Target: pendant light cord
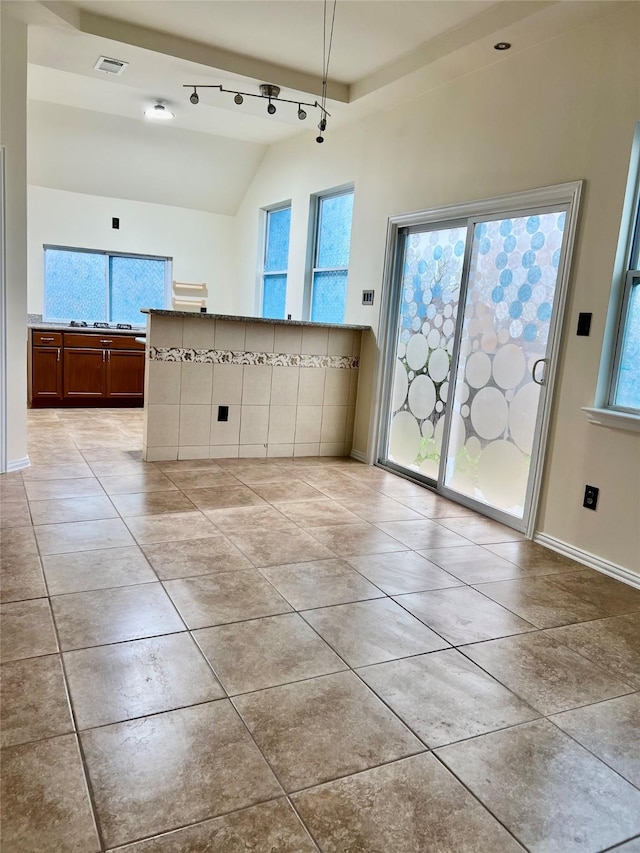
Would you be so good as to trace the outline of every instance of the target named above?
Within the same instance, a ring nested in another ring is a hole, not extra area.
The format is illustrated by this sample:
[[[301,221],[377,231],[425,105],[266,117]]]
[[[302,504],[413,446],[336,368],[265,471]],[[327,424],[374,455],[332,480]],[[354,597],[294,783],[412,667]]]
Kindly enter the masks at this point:
[[[326,111],[327,91],[327,85],[329,65],[331,53],[336,11],[337,0],[334,0],[331,21],[328,50],[327,49],[327,0],[324,0],[323,9],[323,67],[322,90],[322,96],[321,103],[324,117]]]

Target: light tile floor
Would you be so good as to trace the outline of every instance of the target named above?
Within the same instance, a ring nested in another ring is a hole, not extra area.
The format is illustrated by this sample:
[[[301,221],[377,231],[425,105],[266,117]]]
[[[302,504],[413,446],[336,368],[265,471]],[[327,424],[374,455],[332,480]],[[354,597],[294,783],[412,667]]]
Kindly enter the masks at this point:
[[[236,460],[143,463],[140,459],[142,413],[138,410],[53,410],[29,412],[30,469],[0,477],[2,541],[2,849],[5,853],[124,851],[131,853],[318,853],[496,853],[526,849],[546,853],[640,851],[640,591],[603,576],[387,472],[346,459]]]

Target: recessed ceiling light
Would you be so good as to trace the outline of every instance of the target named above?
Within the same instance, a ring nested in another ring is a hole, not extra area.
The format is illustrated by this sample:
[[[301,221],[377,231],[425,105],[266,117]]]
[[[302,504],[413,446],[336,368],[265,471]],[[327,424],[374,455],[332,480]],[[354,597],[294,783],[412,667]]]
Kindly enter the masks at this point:
[[[168,109],[162,101],[157,101],[152,107],[148,107],[144,112],[145,117],[154,120],[170,120],[175,118],[175,114]]]
[[[499,42],[494,45],[494,49],[499,51],[503,51],[507,50],[511,48],[511,43],[500,41],[502,42]]]

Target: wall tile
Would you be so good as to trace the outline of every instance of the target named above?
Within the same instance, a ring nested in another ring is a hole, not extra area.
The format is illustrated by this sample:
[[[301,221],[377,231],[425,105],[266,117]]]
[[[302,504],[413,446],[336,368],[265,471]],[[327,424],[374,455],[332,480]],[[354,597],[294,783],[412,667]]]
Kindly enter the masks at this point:
[[[236,443],[235,445],[226,445],[211,446],[210,449],[209,458],[215,459],[216,458],[237,458],[239,453],[239,447]]]
[[[263,444],[259,444],[257,445],[240,445],[239,450],[239,458],[262,458],[267,456],[267,447]]]
[[[297,354],[301,352],[302,342],[302,327],[297,327],[275,326],[274,351],[278,353]]]
[[[241,405],[233,405],[229,406],[229,419],[225,422],[221,422],[217,420],[218,414],[217,407],[215,404],[211,410],[211,421],[210,446],[235,445],[239,444]]]
[[[300,377],[298,391],[298,405],[311,405],[322,406],[324,398],[324,394],[325,372],[330,368],[300,368]]]
[[[213,385],[212,400],[213,404],[221,404],[225,405],[240,404],[242,399],[243,365],[219,365],[217,364],[213,366]]]
[[[274,326],[269,324],[246,322],[245,351],[262,352],[274,352]]]
[[[177,318],[151,315],[150,334],[148,335],[147,344],[151,346],[170,347],[181,347],[183,335],[183,319]]]
[[[324,443],[329,442],[344,442],[346,428],[347,406],[325,406],[323,409],[322,419],[321,436],[320,440]]]
[[[330,329],[328,339],[328,354],[332,355],[351,356],[353,348],[353,330],[349,329]]]
[[[145,392],[148,404],[178,404],[180,400],[181,386],[181,365],[176,363],[153,361],[147,361],[146,368],[148,375]]]
[[[358,387],[359,375],[359,369],[352,369],[349,371],[350,377],[350,381],[348,403],[349,406],[355,406],[356,404]]]
[[[344,452],[344,443],[322,443],[321,441],[319,456],[342,456]]]
[[[243,405],[269,405],[271,397],[272,367],[261,365],[248,365],[243,367],[242,402]]]
[[[345,431],[345,437],[346,453],[350,452],[353,438],[355,419],[355,406],[349,406],[347,410],[346,426]]]
[[[326,355],[328,347],[328,329],[324,328],[302,327],[302,339],[301,352],[307,354]]]
[[[268,444],[267,451],[267,456],[275,458],[280,457],[292,457],[294,454],[294,444]]]
[[[180,410],[179,435],[179,446],[190,445],[208,445],[211,427],[211,422],[212,410],[211,405],[181,405]]]
[[[165,461],[173,461],[178,459],[178,446],[173,447],[149,447],[143,448],[143,459],[148,462]]]
[[[281,405],[296,405],[298,398],[298,391],[300,372],[300,368],[296,367],[275,367],[272,373],[271,400]]]
[[[315,456],[319,456],[319,442],[317,443],[298,443],[294,444],[294,457]]]
[[[215,349],[222,350],[245,351],[245,339],[246,323],[235,321],[217,320],[215,331]]]
[[[150,403],[147,407],[148,422],[146,432],[146,442],[148,447],[178,447],[179,416],[180,405],[156,405]]]
[[[323,405],[347,405],[349,400],[349,391],[352,370],[328,368],[325,371],[325,383]]]
[[[242,405],[241,414],[240,439],[240,445],[247,445],[266,444],[268,435],[269,411],[269,406],[252,405],[246,406]]]
[[[322,406],[298,406],[297,410],[295,440],[296,444],[303,443],[307,444],[316,442],[319,443],[320,439],[322,419]]]
[[[181,363],[180,404],[211,404],[212,398],[212,388],[214,364],[187,363]]]
[[[356,357],[360,357],[361,353],[363,332],[361,331],[354,331],[352,341],[352,348],[351,355]]]
[[[197,318],[184,318],[183,323],[183,347],[197,349],[214,349],[214,339],[215,321],[211,319]]]
[[[209,445],[207,444],[202,446],[180,446],[178,454],[178,460],[190,460],[209,459]]]
[[[273,405],[270,407],[268,441],[269,445],[274,444],[280,444],[293,443],[295,435],[296,423],[296,406],[287,406]]]

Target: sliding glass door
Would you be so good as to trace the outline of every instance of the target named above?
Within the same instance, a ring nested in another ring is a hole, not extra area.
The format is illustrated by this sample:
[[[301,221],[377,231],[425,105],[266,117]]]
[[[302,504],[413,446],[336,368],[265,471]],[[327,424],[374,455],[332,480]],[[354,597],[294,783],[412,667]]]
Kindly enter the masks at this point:
[[[379,463],[425,483],[446,495],[525,531],[535,495],[551,357],[556,349],[567,274],[567,212],[572,206],[566,202],[505,212],[414,224],[397,230],[388,309],[387,364]]]

